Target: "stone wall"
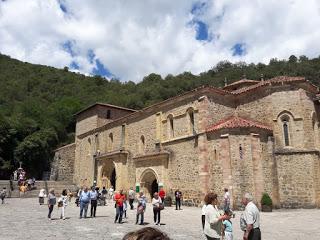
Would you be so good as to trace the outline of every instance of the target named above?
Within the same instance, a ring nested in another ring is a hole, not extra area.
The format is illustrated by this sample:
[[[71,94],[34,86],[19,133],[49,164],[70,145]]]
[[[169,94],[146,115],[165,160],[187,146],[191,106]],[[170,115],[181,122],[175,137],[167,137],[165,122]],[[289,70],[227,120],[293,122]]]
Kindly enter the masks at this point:
[[[319,158],[318,153],[312,152],[293,152],[285,152],[281,153],[279,152],[275,155],[277,163],[278,170],[279,185],[279,189],[280,203],[281,207],[290,208],[310,207],[314,207],[318,204],[317,200],[319,199],[317,188],[319,184],[317,181],[319,178],[317,170],[319,166]]]
[[[55,154],[53,162],[51,168],[50,180],[59,181],[69,181],[71,184],[73,181],[75,162],[75,144],[73,143],[60,148],[55,151]]]

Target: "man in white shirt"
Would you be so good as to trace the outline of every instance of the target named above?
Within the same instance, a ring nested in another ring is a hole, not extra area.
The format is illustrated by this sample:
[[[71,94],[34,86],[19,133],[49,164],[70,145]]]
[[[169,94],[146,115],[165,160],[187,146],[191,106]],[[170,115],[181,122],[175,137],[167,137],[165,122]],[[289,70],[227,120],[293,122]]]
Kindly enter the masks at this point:
[[[260,223],[260,215],[259,210],[255,204],[253,202],[253,198],[251,194],[247,193],[243,196],[242,202],[245,207],[245,209],[241,217],[240,222],[245,222],[246,226],[245,230],[244,228],[244,233],[243,240],[261,240]]]

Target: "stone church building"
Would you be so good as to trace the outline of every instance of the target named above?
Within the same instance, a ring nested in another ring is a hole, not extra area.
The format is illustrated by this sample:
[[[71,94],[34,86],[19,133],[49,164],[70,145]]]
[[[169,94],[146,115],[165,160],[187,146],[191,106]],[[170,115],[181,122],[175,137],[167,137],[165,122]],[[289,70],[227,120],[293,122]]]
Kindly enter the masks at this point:
[[[162,186],[169,195],[177,189],[182,191],[184,200],[199,204],[203,198],[205,192],[212,190],[222,197],[225,186],[230,190],[233,207],[237,208],[240,204],[243,193],[250,191],[259,202],[263,193],[267,192],[271,197],[275,206],[282,207],[320,207],[320,166],[319,153],[320,147],[319,124],[319,89],[304,78],[280,76],[267,80],[258,81],[245,79],[230,84],[221,89],[213,87],[201,87],[150,106],[138,111],[108,104],[97,103],[86,108],[76,114],[77,119],[74,143],[56,150],[51,176],[52,180],[60,180],[71,181],[79,186],[85,185],[90,186],[96,180],[98,186],[113,186],[117,189],[139,188],[149,196]]]

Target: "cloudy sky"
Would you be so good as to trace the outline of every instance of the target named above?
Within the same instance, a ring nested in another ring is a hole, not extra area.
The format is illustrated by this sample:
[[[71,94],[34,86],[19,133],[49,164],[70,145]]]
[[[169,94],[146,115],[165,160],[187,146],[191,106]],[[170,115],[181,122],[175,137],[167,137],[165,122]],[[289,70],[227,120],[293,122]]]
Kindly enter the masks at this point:
[[[221,60],[269,63],[270,58],[287,58],[291,55],[304,55],[317,58],[320,54],[320,0],[213,0],[203,1],[181,0],[42,0],[0,0],[0,52],[23,61],[62,68],[67,65],[71,70],[92,75],[99,74],[108,78],[115,77],[121,80],[139,82],[143,77],[152,72],[159,73],[164,77],[168,74],[177,74],[187,71],[197,74],[208,70]]]

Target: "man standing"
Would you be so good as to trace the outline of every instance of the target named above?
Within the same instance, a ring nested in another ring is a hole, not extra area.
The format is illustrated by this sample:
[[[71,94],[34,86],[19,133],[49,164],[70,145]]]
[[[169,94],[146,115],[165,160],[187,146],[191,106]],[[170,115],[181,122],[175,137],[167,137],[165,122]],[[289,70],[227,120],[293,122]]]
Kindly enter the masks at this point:
[[[228,192],[228,188],[225,188],[224,191],[225,191],[224,198],[224,210],[225,212],[230,210],[230,193]]]
[[[132,187],[131,187],[128,193],[130,208],[132,211],[134,208],[133,204],[135,196],[135,193]]]
[[[87,218],[87,213],[88,207],[90,200],[90,192],[89,192],[87,187],[84,187],[83,191],[81,192],[79,200],[80,204],[80,220],[83,216],[83,211],[84,213],[84,218]]]
[[[245,207],[245,209],[243,213],[240,218],[240,226],[243,231],[244,231],[243,240],[261,240],[260,223],[260,214],[258,209],[254,203],[253,202],[253,198],[251,194],[247,193],[246,193],[242,199],[242,203]]]
[[[176,209],[177,211],[179,207],[179,210],[181,210],[181,201],[182,195],[181,190],[180,192],[178,188],[175,192]]]
[[[90,213],[91,217],[96,217],[96,210],[97,206],[98,192],[97,190],[93,185],[92,188],[90,192],[90,196],[91,206]]]

